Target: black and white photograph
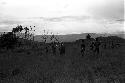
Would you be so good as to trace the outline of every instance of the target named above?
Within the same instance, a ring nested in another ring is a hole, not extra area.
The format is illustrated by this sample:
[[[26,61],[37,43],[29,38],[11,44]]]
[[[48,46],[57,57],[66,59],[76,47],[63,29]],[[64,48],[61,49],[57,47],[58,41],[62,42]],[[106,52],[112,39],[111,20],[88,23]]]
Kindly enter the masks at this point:
[[[124,4],[124,0],[0,0],[0,83],[125,83],[125,28],[124,23],[125,25],[124,8],[125,8]]]

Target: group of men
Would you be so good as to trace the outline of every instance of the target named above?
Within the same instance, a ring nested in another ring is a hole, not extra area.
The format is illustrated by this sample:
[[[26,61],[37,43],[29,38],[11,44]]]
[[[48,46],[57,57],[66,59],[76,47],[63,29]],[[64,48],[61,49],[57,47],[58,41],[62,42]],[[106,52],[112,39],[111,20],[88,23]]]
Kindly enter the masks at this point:
[[[53,55],[56,55],[57,54],[57,50],[58,50],[60,55],[65,55],[65,47],[63,43],[60,43],[52,42],[50,45],[45,47],[46,51],[47,54],[49,52],[48,48],[51,48],[51,51]]]
[[[57,50],[58,50],[60,55],[65,55],[65,45],[62,43],[60,43],[52,42],[50,45],[45,47],[46,51],[47,54],[49,51],[48,49],[50,46],[52,54],[55,55],[57,54]],[[91,51],[97,54],[99,54],[100,50],[100,46],[101,44],[99,40],[98,39],[97,37],[95,40],[96,41],[92,41],[89,46]],[[84,56],[86,48],[87,48],[85,40],[82,40],[81,47],[81,52],[82,56]]]
[[[80,51],[81,51],[81,55],[84,56],[87,49],[88,50],[89,48],[89,51],[94,53],[95,54],[99,54],[100,52],[100,47],[104,44],[105,47],[105,44],[101,42],[98,38],[96,38],[94,39],[89,41],[83,40],[82,41],[80,45],[81,46]],[[57,50],[58,50],[60,55],[65,55],[65,45],[62,43],[58,43],[54,42],[49,45],[49,46],[51,49],[52,54],[55,55],[57,54]],[[44,48],[46,49],[46,53],[48,53],[49,49],[48,51],[48,47]],[[113,46],[112,43],[111,45]],[[89,42],[89,43],[88,44],[88,42]]]
[[[100,48],[106,49],[111,48],[112,49],[120,47],[120,44],[116,42],[112,41],[114,40],[107,42],[103,41],[102,43],[100,39],[99,41],[99,38],[95,38],[95,39],[91,41],[92,40],[88,41],[87,42],[90,42],[89,45],[87,45],[86,41],[87,40],[82,40],[81,47],[81,54],[84,55],[85,55],[85,51],[87,48],[88,47],[89,47],[89,50],[96,54],[99,54],[100,52]]]
[[[95,40],[96,41],[92,41],[89,46],[91,51],[95,53],[99,54],[100,48],[101,43],[100,42],[97,37]],[[82,40],[81,47],[81,52],[82,56],[84,56],[86,48],[86,45],[85,40]]]

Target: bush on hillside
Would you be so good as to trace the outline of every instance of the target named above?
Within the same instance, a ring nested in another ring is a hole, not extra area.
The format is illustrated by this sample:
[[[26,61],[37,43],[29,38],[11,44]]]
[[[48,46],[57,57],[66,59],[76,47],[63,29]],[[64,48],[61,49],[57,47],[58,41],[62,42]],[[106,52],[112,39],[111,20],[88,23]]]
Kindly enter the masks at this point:
[[[6,34],[2,34],[0,37],[0,48],[4,48],[11,49],[17,44],[18,40],[18,39],[15,34],[11,33],[13,32],[9,32]]]

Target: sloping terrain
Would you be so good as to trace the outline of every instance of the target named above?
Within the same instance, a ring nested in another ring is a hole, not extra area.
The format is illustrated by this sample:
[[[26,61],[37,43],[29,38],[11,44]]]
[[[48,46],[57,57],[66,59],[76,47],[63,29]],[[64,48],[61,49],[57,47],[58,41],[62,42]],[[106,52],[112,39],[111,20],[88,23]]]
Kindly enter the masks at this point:
[[[111,48],[109,47],[105,49],[101,46],[100,47],[100,52],[101,53],[97,54],[90,50],[88,45],[86,45],[86,50],[84,56],[81,56],[80,49],[80,44],[78,43],[73,42],[69,43],[64,43],[66,52],[65,51],[65,55],[60,55],[59,52],[58,47],[56,50],[56,54],[54,54],[53,55],[51,46],[50,45],[49,50],[46,54],[45,46],[46,48],[47,44],[35,44],[35,46],[34,47],[32,42],[32,46],[18,47],[17,48],[12,50],[11,48],[10,50],[2,49],[0,51],[0,83],[125,83],[125,50],[124,52],[125,46],[125,42],[120,41],[120,46],[115,48]]]

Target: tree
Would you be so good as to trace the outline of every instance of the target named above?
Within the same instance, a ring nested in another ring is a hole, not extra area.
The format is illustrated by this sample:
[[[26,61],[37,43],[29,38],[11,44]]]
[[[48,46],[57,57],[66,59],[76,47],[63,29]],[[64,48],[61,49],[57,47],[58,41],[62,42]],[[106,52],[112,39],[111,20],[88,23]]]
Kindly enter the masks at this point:
[[[31,39],[31,37],[34,42],[34,34],[35,30],[30,26],[30,28],[26,27],[24,27],[24,33],[25,37],[23,38],[27,39]],[[35,29],[35,26],[34,27]]]
[[[24,28],[25,32],[25,39],[28,39],[29,28],[27,27]]]
[[[16,26],[18,27],[12,29],[12,31],[14,34],[22,31],[23,29],[24,28],[20,25]]]
[[[7,49],[15,47],[15,45],[19,44],[19,41],[18,41],[20,37],[27,39],[29,39],[32,35],[34,40],[34,33],[35,29],[34,31],[32,27],[29,28],[27,27],[22,28],[24,27],[22,25],[18,25],[17,27],[12,29],[12,31],[5,34],[5,33],[0,36],[0,48],[7,48]],[[21,34],[22,33],[25,35],[25,36],[24,38]],[[23,31],[25,32],[23,33],[22,31]],[[35,26],[34,25],[34,27],[35,27]]]
[[[86,37],[86,39],[91,39],[91,36],[88,34]]]
[[[0,40],[0,48],[5,48],[10,49],[14,48],[14,47],[17,43],[18,39],[15,34],[12,33],[14,32],[9,32],[6,34],[1,35]]]

